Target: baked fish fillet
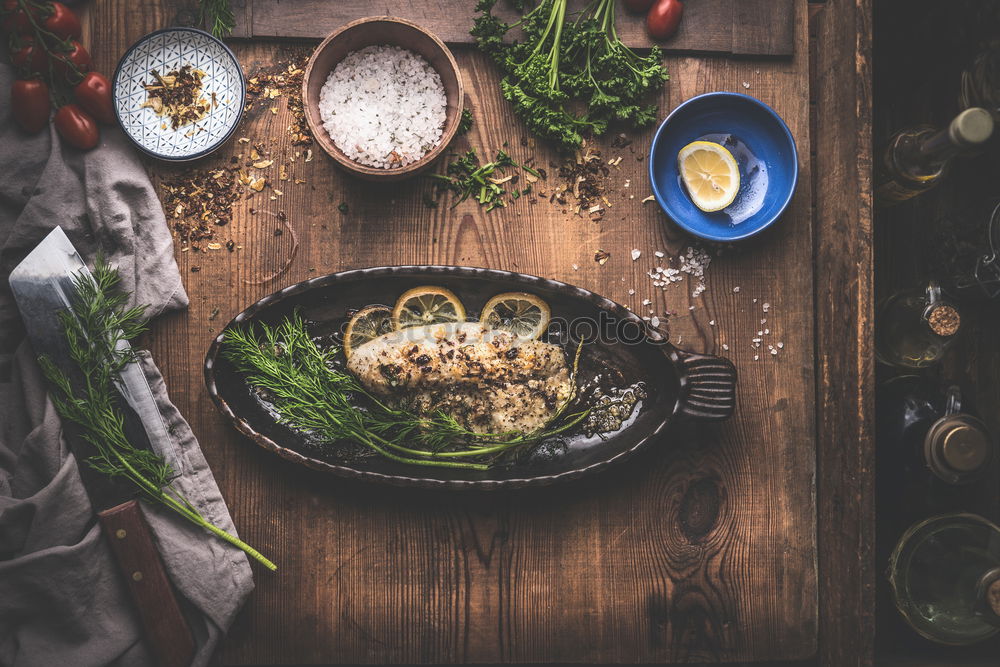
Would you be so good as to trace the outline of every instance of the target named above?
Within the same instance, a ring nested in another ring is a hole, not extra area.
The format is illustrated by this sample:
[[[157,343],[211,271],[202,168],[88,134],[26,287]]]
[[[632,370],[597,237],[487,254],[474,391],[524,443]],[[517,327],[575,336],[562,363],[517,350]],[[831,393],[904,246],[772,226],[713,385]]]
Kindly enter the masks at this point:
[[[572,381],[563,349],[556,345],[532,340],[521,340],[507,333],[483,328],[479,323],[466,322],[412,327],[382,335],[356,348],[348,361],[348,368],[371,393],[418,414],[427,414],[440,410],[453,417],[467,429],[477,432],[532,432],[548,423],[572,393]]]

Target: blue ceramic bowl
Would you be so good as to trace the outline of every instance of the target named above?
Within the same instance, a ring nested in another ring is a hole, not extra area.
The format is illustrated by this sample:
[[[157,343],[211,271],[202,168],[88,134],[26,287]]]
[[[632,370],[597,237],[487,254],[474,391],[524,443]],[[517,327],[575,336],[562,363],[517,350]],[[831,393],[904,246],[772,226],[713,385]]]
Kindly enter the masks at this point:
[[[168,161],[182,162],[204,157],[220,147],[233,135],[242,116],[246,95],[246,84],[243,72],[233,52],[222,42],[204,31],[184,27],[162,29],[147,35],[131,46],[119,62],[113,80],[112,94],[116,116],[125,134],[140,150],[153,157]],[[152,80],[151,69],[164,74],[183,65],[190,65],[205,72],[203,96],[210,100],[214,94],[217,105],[202,119],[174,130],[167,119],[157,116],[152,109],[140,106],[148,97],[143,85]]]
[[[787,207],[795,190],[798,174],[797,152],[794,140],[787,126],[773,109],[753,97],[737,93],[715,92],[694,97],[675,108],[658,129],[651,145],[648,169],[654,197],[666,214],[683,229],[694,235],[711,241],[729,242],[751,237],[771,225]],[[705,140],[723,144],[732,152],[740,167],[741,188],[733,204],[719,212],[707,213],[697,208],[690,199],[679,175],[677,156],[681,148],[695,140]]]

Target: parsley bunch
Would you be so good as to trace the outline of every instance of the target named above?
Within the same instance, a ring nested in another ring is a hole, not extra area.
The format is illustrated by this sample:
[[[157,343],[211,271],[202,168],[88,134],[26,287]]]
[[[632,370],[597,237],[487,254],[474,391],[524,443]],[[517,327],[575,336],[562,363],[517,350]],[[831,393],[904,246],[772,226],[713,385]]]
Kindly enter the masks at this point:
[[[504,73],[501,83],[502,93],[532,132],[569,150],[579,148],[585,133],[604,134],[611,120],[620,120],[637,127],[649,125],[657,118],[657,104],[643,104],[643,99],[660,89],[669,76],[661,62],[661,52],[655,45],[647,56],[641,56],[629,48],[619,39],[615,26],[615,0],[594,0],[572,20],[567,20],[567,0],[542,0],[513,24],[505,23],[492,13],[497,0],[479,0],[476,8],[479,13],[472,31],[480,49],[494,60]],[[504,43],[507,32],[519,26],[526,36],[522,42]]]

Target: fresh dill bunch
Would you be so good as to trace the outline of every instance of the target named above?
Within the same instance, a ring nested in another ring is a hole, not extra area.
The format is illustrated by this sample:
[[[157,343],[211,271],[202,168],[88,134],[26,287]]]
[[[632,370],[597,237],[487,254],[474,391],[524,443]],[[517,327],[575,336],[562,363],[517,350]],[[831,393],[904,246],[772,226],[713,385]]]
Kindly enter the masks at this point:
[[[119,273],[99,257],[91,277],[82,273],[75,277],[71,309],[60,312],[59,317],[79,382],[75,388],[68,376],[43,354],[38,361],[51,386],[50,395],[60,417],[76,426],[80,437],[96,450],[86,463],[102,474],[131,481],[148,502],[159,504],[242,550],[272,570],[277,569],[274,564],[252,547],[209,522],[170,484],[176,473],[166,461],[151,450],[136,448],[128,440],[124,431],[124,417],[118,405],[119,397],[115,384],[124,366],[136,360],[131,348],[119,349],[120,343],[134,338],[145,331],[145,306],[125,308],[128,295],[119,289],[120,279]]]
[[[199,23],[209,29],[212,35],[220,39],[231,34],[235,26],[235,18],[229,0],[199,0]]]
[[[535,432],[479,433],[466,428],[449,415],[441,411],[428,415],[419,415],[386,404],[366,391],[354,376],[339,369],[334,362],[340,348],[321,349],[312,339],[301,317],[296,313],[274,326],[263,323],[226,330],[223,353],[243,375],[250,386],[264,391],[277,412],[281,423],[331,443],[351,441],[361,444],[392,460],[415,465],[485,470],[501,455],[529,443],[534,443],[566,431],[579,423],[589,414],[589,409],[566,414],[574,396],[565,401],[547,425]],[[579,357],[579,349],[574,364],[574,379]]]

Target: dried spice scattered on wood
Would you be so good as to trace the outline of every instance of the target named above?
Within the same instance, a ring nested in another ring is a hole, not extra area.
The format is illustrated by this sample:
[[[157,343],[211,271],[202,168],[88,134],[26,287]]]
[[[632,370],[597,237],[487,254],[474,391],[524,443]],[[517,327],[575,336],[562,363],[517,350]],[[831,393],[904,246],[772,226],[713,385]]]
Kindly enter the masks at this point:
[[[231,222],[233,213],[232,208],[240,193],[233,171],[230,167],[210,170],[191,170],[163,180],[161,184],[162,200],[165,212],[177,237],[185,246],[192,245],[195,250],[200,249],[196,242],[213,238],[216,226],[223,226]]]
[[[181,126],[196,122],[206,117],[211,109],[219,105],[215,93],[210,94],[210,99],[202,95],[204,71],[185,64],[178,70],[174,70],[165,75],[161,75],[154,69],[150,72],[155,80],[144,85],[148,99],[141,104],[139,108],[150,108],[159,116],[168,118],[172,129],[176,130]]]
[[[581,215],[585,215],[595,222],[600,220],[611,205],[606,195],[607,188],[612,166],[617,166],[620,157],[605,162],[599,149],[585,145],[563,164],[557,166],[557,175],[560,182],[550,190],[539,192],[539,196],[547,199],[552,203],[566,207],[566,211]]]
[[[280,62],[276,65],[257,69],[248,80],[246,112],[258,105],[268,105],[273,113],[278,113],[270,101],[282,96],[286,97],[288,108],[292,116],[292,122],[287,129],[292,139],[292,145],[308,145],[312,143],[312,136],[307,123],[301,93],[305,65],[309,54],[297,54],[289,61]]]

